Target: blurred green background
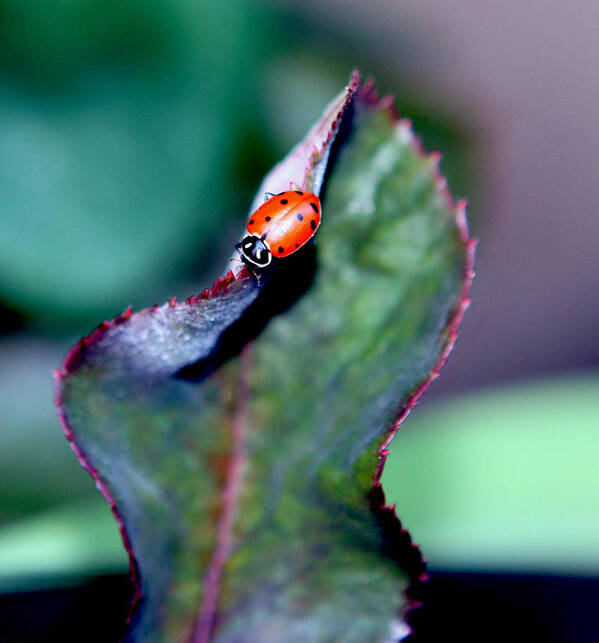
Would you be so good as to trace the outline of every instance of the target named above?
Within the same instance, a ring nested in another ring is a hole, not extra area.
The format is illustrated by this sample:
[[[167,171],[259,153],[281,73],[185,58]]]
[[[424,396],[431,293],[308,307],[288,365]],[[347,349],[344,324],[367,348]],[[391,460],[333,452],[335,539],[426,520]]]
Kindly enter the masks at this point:
[[[596,115],[597,82],[591,63],[599,60],[599,48],[588,37],[586,8],[564,36],[560,11],[544,16],[547,38],[537,37],[537,18],[512,2],[486,15],[466,0],[448,10],[442,2],[374,3],[369,11],[340,3],[204,2],[143,0],[48,2],[2,0],[0,10],[0,406],[0,590],[61,586],[85,575],[126,570],[126,559],[109,511],[67,446],[52,404],[52,372],[77,337],[131,305],[137,308],[199,292],[223,271],[254,192],[266,170],[295,143],[344,84],[353,66],[375,77],[382,92],[394,92],[401,115],[411,118],[427,149],[444,152],[443,169],[455,196],[469,195],[473,232],[482,238],[473,306],[450,364],[395,440],[384,478],[386,493],[434,568],[599,576],[598,374],[599,350],[595,337],[598,310],[597,284],[577,276],[597,274],[596,253],[586,251],[597,237],[592,166],[597,168],[597,134],[586,129],[583,108]],[[554,42],[565,40],[558,63],[550,65]],[[560,99],[547,101],[546,86]]]

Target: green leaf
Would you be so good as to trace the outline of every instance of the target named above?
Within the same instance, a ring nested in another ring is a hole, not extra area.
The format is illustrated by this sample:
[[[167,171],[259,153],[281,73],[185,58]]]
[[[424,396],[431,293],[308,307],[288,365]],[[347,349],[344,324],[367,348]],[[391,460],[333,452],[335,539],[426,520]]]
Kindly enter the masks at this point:
[[[324,220],[315,242],[281,263],[258,284],[245,270],[224,279],[198,300],[155,308],[105,324],[74,348],[56,379],[62,421],[78,455],[113,506],[133,561],[141,603],[131,630],[134,640],[195,641],[359,641],[397,638],[410,630],[405,615],[415,603],[409,592],[424,576],[423,560],[385,501],[378,481],[386,453],[385,446],[451,351],[471,277],[473,243],[468,241],[463,204],[453,205],[437,172],[438,157],[422,155],[406,122],[396,120],[388,99],[379,100],[370,84],[361,88],[355,75],[347,92],[334,101],[303,142],[268,175],[258,193],[286,188],[290,180],[322,194]],[[233,357],[245,343],[241,358]]]
[[[383,480],[389,498],[396,502],[413,535],[427,553],[427,559],[434,568],[572,575],[599,575],[599,470],[596,465],[599,440],[597,428],[599,379],[596,373],[582,374],[507,385],[442,402],[422,410],[409,422],[387,464]]]
[[[9,593],[20,591],[45,589],[80,584],[85,577],[110,573],[125,573],[127,568],[127,558],[110,516],[110,510],[99,496],[91,498],[87,498],[27,518],[3,527],[0,531],[0,590]]]

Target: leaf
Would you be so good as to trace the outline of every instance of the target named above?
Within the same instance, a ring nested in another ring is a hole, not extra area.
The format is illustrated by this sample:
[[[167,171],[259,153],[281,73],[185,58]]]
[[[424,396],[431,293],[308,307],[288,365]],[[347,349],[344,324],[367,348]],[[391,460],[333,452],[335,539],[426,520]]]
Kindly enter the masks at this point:
[[[453,205],[437,171],[438,157],[422,155],[406,121],[398,121],[387,99],[379,100],[370,84],[362,87],[354,74],[347,90],[331,104],[305,141],[268,175],[258,193],[286,188],[289,179],[322,193],[324,217],[316,242],[281,262],[259,284],[243,270],[227,276],[199,298],[122,316],[96,330],[72,350],[57,377],[57,400],[65,430],[79,457],[113,507],[120,524],[141,599],[130,633],[133,640],[196,641],[379,641],[408,633],[406,614],[416,603],[410,591],[425,577],[421,555],[384,501],[379,479],[389,440],[451,351],[471,277],[473,245],[468,239],[463,204]]]
[[[597,427],[599,408],[597,373],[582,372],[500,386],[442,402],[427,408],[411,421],[401,437],[401,448],[394,452],[386,467],[383,482],[390,498],[402,507],[402,516],[421,543],[435,568],[574,576],[599,576],[599,470],[595,464],[599,443]],[[406,478],[412,481],[410,494],[405,487]]]

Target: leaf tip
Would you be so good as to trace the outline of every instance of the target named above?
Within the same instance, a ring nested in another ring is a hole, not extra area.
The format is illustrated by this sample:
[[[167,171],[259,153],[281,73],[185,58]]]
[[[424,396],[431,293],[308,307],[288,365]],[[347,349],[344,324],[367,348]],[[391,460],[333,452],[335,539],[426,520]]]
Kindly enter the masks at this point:
[[[347,94],[354,90],[360,85],[361,81],[361,76],[360,71],[356,68],[354,68],[351,73],[347,88],[346,87]]]

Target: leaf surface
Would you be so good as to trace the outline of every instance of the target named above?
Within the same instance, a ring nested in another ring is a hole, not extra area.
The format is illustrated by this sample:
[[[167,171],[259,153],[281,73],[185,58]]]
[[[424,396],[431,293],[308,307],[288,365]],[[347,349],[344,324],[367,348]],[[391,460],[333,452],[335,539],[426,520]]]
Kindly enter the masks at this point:
[[[332,102],[308,136],[266,178],[255,200],[260,203],[264,192],[286,190],[290,181],[321,194],[324,220],[315,242],[279,263],[259,283],[243,269],[227,276],[198,299],[125,315],[101,327],[72,350],[57,378],[57,399],[67,436],[117,513],[141,598],[130,633],[133,640],[196,641],[379,641],[396,639],[410,631],[405,616],[415,602],[411,591],[424,576],[424,561],[384,499],[378,480],[390,438],[451,351],[471,278],[473,245],[468,239],[463,204],[453,204],[437,171],[438,157],[421,154],[407,122],[398,120],[387,99],[379,100],[370,84],[361,86],[355,74],[347,90]]]

